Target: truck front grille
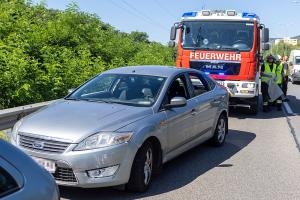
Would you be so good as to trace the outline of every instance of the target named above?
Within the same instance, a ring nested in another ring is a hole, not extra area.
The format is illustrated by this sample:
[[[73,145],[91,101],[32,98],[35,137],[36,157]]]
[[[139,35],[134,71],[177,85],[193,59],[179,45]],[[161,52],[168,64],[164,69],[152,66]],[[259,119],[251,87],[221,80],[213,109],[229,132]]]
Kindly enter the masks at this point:
[[[239,75],[240,71],[241,63],[229,62],[228,63],[224,62],[220,62],[216,63],[208,62],[190,61],[190,68],[196,69],[204,72],[208,72],[209,74],[226,75]]]

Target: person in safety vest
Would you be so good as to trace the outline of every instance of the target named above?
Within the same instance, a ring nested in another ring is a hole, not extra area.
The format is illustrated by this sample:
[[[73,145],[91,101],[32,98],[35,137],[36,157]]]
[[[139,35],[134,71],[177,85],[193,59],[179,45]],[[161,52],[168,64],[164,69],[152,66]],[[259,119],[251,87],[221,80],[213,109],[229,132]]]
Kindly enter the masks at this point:
[[[282,86],[282,90],[285,96],[284,102],[285,101],[289,101],[289,99],[287,97],[288,81],[289,83],[290,70],[288,62],[288,56],[283,56],[283,60],[282,64],[283,70],[283,75]]]
[[[275,54],[274,59],[276,66],[276,76],[275,80],[277,85],[282,89],[283,77],[283,68],[280,58],[281,60],[281,56],[277,55],[276,56]],[[277,109],[278,111],[282,110],[282,97],[279,97],[276,101]]]
[[[276,79],[276,65],[274,62],[274,58],[271,54],[266,57],[266,61],[261,67],[261,91],[263,99],[263,112],[267,112],[270,111],[269,101],[268,88],[268,84],[269,80],[274,79],[272,80]]]

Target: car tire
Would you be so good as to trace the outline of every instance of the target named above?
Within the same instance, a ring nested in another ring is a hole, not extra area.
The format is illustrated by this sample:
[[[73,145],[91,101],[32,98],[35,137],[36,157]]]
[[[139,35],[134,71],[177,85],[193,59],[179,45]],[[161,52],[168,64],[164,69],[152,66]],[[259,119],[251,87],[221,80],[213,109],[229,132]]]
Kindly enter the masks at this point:
[[[214,134],[210,141],[213,146],[217,146],[217,147],[221,146],[225,143],[226,137],[228,133],[228,120],[225,114],[221,114],[217,122],[216,128],[215,129]]]
[[[126,189],[130,191],[137,192],[145,192],[148,188],[150,184],[152,179],[153,169],[153,157],[154,153],[152,144],[149,142],[145,142],[142,146],[138,151],[133,162],[131,173],[129,180],[129,181],[126,186]]]

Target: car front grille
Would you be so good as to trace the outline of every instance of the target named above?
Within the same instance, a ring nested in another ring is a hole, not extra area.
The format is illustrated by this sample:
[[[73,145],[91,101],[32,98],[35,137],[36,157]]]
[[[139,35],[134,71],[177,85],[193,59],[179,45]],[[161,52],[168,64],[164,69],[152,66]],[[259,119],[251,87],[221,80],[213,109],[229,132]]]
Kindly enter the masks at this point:
[[[20,134],[19,137],[19,144],[21,147],[35,151],[51,153],[62,153],[67,149],[70,144],[70,143],[60,141],[43,139],[41,138],[30,136]]]
[[[57,167],[57,168],[54,174],[53,173],[54,178],[58,181],[73,183],[76,183],[77,181],[77,180],[73,171],[71,168],[67,168]]]

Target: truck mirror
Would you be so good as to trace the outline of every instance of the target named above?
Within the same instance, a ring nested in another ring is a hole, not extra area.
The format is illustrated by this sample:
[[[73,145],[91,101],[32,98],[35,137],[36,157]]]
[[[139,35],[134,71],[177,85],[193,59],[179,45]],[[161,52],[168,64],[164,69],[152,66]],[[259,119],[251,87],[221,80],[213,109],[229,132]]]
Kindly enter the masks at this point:
[[[171,48],[174,48],[175,46],[175,41],[171,40],[168,42],[168,46]]]
[[[270,45],[267,43],[263,43],[262,46],[262,50],[266,51],[270,49]]]
[[[262,42],[265,43],[269,42],[269,29],[267,28],[263,28],[262,31]]]
[[[170,40],[175,40],[176,39],[176,35],[177,29],[175,26],[176,25],[172,26],[170,34]]]

